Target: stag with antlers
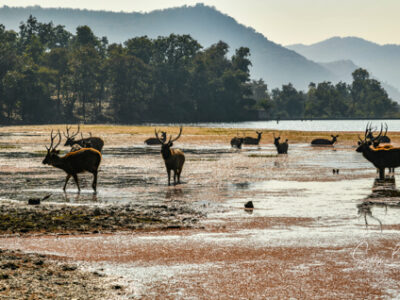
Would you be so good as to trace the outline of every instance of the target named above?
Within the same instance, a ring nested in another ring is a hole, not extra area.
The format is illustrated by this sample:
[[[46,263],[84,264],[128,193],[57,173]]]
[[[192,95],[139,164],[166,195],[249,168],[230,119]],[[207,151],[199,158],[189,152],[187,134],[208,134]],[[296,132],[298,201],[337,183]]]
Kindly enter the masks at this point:
[[[276,147],[278,154],[287,154],[288,148],[288,139],[284,140],[286,141],[282,143],[279,142],[280,138],[280,136],[276,137],[274,133],[273,134],[274,140],[274,144]]]
[[[400,148],[396,148],[392,147],[388,148],[380,147],[374,149],[370,147],[372,144],[371,140],[368,137],[369,130],[368,125],[365,131],[364,139],[359,138],[358,146],[356,151],[362,153],[364,157],[374,165],[379,171],[379,177],[381,180],[385,179],[385,168],[393,169],[400,166]],[[376,138],[379,139],[382,133],[382,130]]]
[[[387,132],[388,128],[387,124],[385,122],[385,132],[382,136],[381,134],[383,129],[383,125],[381,123],[381,129],[380,134],[376,137],[374,137],[373,131],[372,124],[367,124],[368,133],[367,134],[367,139],[369,139],[372,143],[373,147],[376,148],[382,143],[390,143],[391,141],[391,139],[387,136]],[[390,148],[392,146],[388,145],[385,145],[386,148]],[[378,137],[379,135],[379,139]]]
[[[93,174],[93,180],[92,187],[95,192],[96,190],[98,169],[101,161],[102,155],[98,150],[91,148],[82,148],[76,151],[69,153],[62,157],[59,156],[60,151],[56,149],[59,145],[61,141],[61,136],[60,132],[53,136],[53,129],[51,132],[51,141],[49,149],[46,145],[47,154],[42,163],[47,164],[60,169],[64,170],[67,174],[66,180],[63,189],[65,192],[68,181],[72,175],[73,178],[80,192],[80,188],[77,175],[78,173],[82,173],[86,171]],[[58,143],[54,146],[54,141],[56,137],[58,137]]]
[[[182,131],[182,127],[181,125],[179,133],[177,137],[173,139],[171,134],[167,143],[159,138],[157,130],[155,130],[155,135],[157,139],[161,145],[161,154],[164,160],[168,176],[168,185],[170,185],[170,177],[171,169],[174,173],[174,184],[180,183],[180,177],[185,160],[184,154],[181,150],[177,149],[171,149],[174,141],[178,140],[181,135]]]
[[[79,140],[75,140],[75,138],[80,132],[80,126],[78,123],[78,129],[76,133],[70,133],[71,127],[66,126],[66,135],[64,132],[64,135],[67,139],[64,145],[65,146],[71,146],[71,147],[75,144],[77,144],[83,148],[93,148],[101,152],[102,149],[104,145],[104,141],[101,138],[97,137],[93,137],[91,136],[87,138],[83,138],[82,132],[81,135],[81,139]]]

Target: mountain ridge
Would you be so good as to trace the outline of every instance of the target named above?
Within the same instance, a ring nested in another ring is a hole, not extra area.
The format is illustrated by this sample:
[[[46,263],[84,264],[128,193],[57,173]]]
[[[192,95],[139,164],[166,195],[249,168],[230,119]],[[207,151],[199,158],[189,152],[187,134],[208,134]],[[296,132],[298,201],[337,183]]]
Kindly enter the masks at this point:
[[[358,66],[366,69],[372,74],[380,80],[400,90],[400,45],[394,44],[388,44],[382,45],[357,37],[334,37],[309,45],[300,44],[288,45],[287,48],[293,50],[314,61],[325,63],[340,60],[351,60]]]
[[[342,55],[322,57],[313,53],[307,45],[299,44],[285,47],[272,41],[251,27],[239,23],[232,17],[219,11],[215,8],[202,4],[197,4],[193,6],[183,6],[146,12],[113,12],[101,10],[97,11],[84,9],[58,8],[43,8],[39,6],[21,7],[12,7],[6,6],[0,7],[0,19],[7,29],[18,30],[19,22],[25,22],[31,13],[41,22],[51,22],[58,24],[65,25],[66,29],[74,33],[77,26],[89,25],[97,36],[105,36],[112,42],[120,43],[132,37],[146,35],[153,39],[159,36],[166,36],[172,33],[179,34],[189,34],[205,48],[221,40],[227,43],[230,47],[230,56],[234,50],[242,46],[249,47],[251,52],[251,60],[253,64],[251,71],[252,78],[257,79],[262,78],[268,85],[270,89],[279,87],[290,82],[298,89],[306,90],[310,82],[333,81],[331,82],[348,81],[352,74],[339,74],[333,65],[325,64],[343,60],[351,60],[356,65],[367,69],[376,78],[400,90],[400,84],[395,84],[385,76],[385,72],[377,73],[374,66],[369,66],[350,57],[346,57],[346,49]],[[318,47],[327,48],[336,48],[329,43],[336,43],[349,40],[356,43],[361,43],[365,46],[372,44],[374,48],[383,46],[355,37],[333,37],[319,43]],[[399,46],[388,44],[385,47],[396,53]],[[390,92],[391,96],[400,93],[395,93]]]
[[[293,51],[271,41],[253,28],[240,24],[233,18],[219,11],[212,7],[201,4],[193,6],[186,6],[144,13],[123,13],[68,9],[56,8],[58,9],[42,8],[37,6],[26,8],[14,8],[6,7],[0,8],[0,20],[7,28],[17,29],[20,21],[25,21],[30,14],[36,17],[39,21],[65,25],[67,30],[74,32],[76,27],[82,25],[89,25],[97,36],[105,36],[112,42],[122,42],[132,37],[146,35],[152,38],[168,35],[172,33],[179,34],[189,34],[203,46],[207,47],[221,40],[227,43],[230,47],[230,54],[233,54],[233,50],[243,46],[249,47],[251,51],[251,60],[253,64],[251,72],[254,79],[262,78],[272,88],[291,82],[298,88],[305,89],[311,81],[330,80],[336,80],[333,74],[322,66]]]

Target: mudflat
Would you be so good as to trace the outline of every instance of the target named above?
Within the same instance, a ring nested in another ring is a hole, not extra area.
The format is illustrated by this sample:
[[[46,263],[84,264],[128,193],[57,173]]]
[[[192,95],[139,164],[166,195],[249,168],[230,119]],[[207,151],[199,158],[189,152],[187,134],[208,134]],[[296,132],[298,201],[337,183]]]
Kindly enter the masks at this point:
[[[173,144],[186,154],[180,185],[168,186],[166,173],[159,146],[144,146],[144,139],[154,136],[154,127],[138,126],[81,126],[86,135],[99,136],[105,141],[96,194],[91,191],[91,174],[78,175],[83,189],[80,195],[71,179],[65,194],[62,189],[65,178],[64,172],[41,163],[45,155],[51,129],[65,129],[63,125],[53,126],[21,126],[0,128],[0,246],[8,258],[0,257],[0,296],[12,298],[19,294],[46,297],[42,285],[33,282],[28,290],[13,283],[16,278],[23,282],[31,265],[18,267],[19,273],[12,273],[7,266],[11,257],[29,256],[47,263],[35,265],[35,270],[48,271],[50,267],[58,266],[60,274],[71,272],[72,267],[77,274],[89,274],[87,286],[97,286],[99,290],[88,289],[83,298],[96,298],[97,293],[104,293],[107,298],[170,299],[252,298],[384,298],[398,296],[400,269],[399,193],[396,187],[396,176],[380,182],[373,166],[354,150],[360,133],[339,133],[338,143],[333,147],[311,147],[311,139],[329,137],[327,132],[264,131],[260,145],[245,146],[240,150],[230,148],[230,139],[235,136],[256,136],[255,131],[248,130],[184,127],[182,137]],[[273,133],[289,140],[289,155],[277,155],[273,142]],[[53,295],[64,292],[56,282],[49,281]],[[179,132],[179,127],[157,127],[174,136]],[[28,205],[28,199],[44,199],[40,205]],[[400,141],[400,133],[390,135],[394,145]],[[64,280],[63,288],[74,285],[74,280]],[[253,201],[254,209],[244,209],[244,203]],[[69,147],[60,146],[60,150],[68,153]],[[339,169],[339,174],[333,173],[333,169]]]

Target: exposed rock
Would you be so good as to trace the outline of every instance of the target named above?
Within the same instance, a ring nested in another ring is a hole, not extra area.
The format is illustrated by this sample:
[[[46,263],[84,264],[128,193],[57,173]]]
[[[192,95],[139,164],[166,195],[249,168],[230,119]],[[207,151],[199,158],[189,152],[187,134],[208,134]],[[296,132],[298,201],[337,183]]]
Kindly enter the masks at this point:
[[[251,201],[249,201],[243,206],[247,209],[253,209],[254,207],[253,202]]]

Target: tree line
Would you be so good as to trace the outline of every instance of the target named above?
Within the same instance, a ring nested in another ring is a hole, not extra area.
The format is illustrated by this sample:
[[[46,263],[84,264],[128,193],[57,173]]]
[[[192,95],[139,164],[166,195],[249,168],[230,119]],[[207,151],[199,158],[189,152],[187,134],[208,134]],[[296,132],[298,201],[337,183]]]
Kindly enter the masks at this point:
[[[307,92],[299,91],[294,88],[292,84],[283,85],[281,89],[274,89],[269,93],[267,86],[262,80],[252,82],[253,97],[257,100],[257,105],[266,111],[266,117],[270,119],[311,119],[315,118],[324,119],[357,118],[396,118],[400,117],[398,104],[390,99],[378,80],[371,79],[367,70],[360,68],[352,73],[353,81],[350,85],[343,82],[335,84],[326,81],[317,84],[310,82]]]
[[[251,65],[249,48],[241,47],[232,56],[228,57],[229,46],[221,41],[205,49],[189,35],[174,35],[152,39],[145,36],[128,39],[122,44],[109,44],[106,37],[97,37],[88,26],[77,27],[75,35],[69,32],[62,26],[39,22],[31,15],[26,22],[21,24],[17,33],[0,25],[0,124],[69,123],[81,122],[94,123],[190,122],[256,120],[260,111],[264,111],[269,118],[346,117],[379,117],[398,116],[398,105],[390,99],[377,81],[369,78],[368,72],[361,69],[354,71],[352,85],[341,83],[334,85],[329,82],[310,84],[308,92],[297,91],[290,83],[270,92],[263,80],[251,81],[249,69]]]

